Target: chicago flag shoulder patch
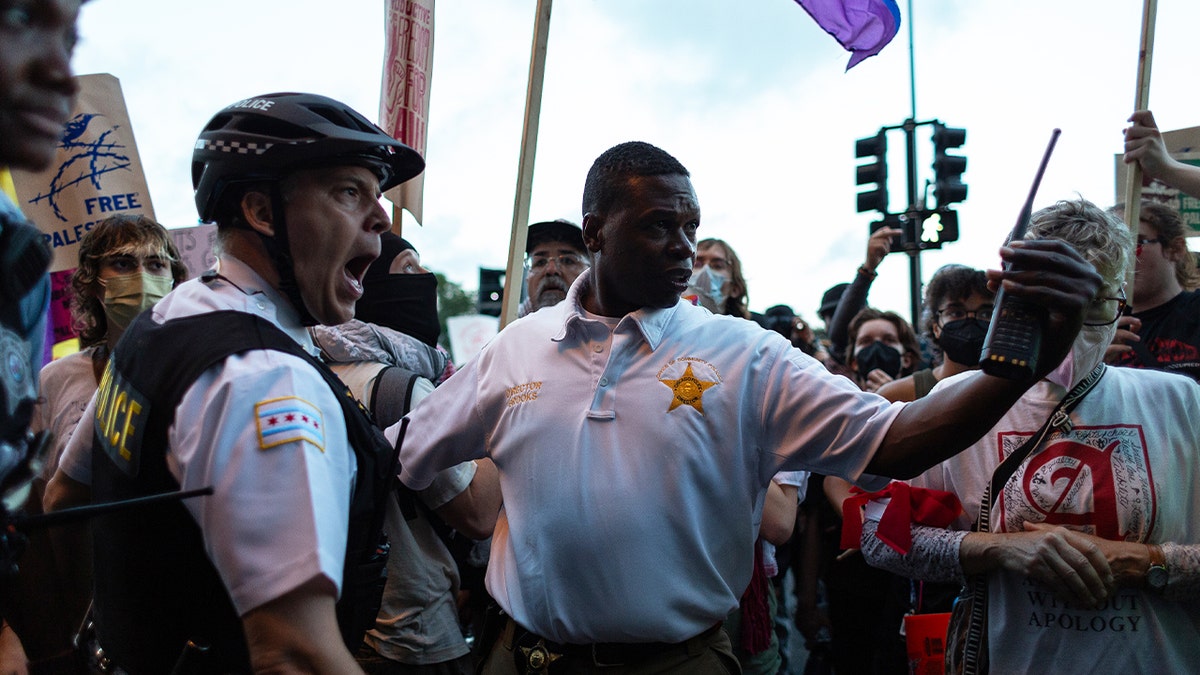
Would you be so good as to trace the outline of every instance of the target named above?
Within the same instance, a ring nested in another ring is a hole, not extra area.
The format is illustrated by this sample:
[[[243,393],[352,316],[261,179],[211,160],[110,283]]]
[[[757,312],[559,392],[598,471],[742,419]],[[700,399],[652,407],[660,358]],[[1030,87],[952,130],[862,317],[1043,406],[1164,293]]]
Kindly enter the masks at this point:
[[[262,450],[296,441],[306,441],[324,452],[324,427],[322,415],[315,406],[301,398],[289,396],[261,401],[255,405],[258,440]]]

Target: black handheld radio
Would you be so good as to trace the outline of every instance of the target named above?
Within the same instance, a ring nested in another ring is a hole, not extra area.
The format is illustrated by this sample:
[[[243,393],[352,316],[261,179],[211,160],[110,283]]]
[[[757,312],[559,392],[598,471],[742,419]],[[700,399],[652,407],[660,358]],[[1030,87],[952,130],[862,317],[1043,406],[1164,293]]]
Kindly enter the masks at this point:
[[[996,295],[995,308],[981,353],[980,367],[987,374],[1014,380],[1030,380],[1036,371],[1047,312],[1042,306],[1014,297],[1008,297],[1002,287]],[[1029,194],[1018,217],[1016,224],[1005,241],[1006,246],[1010,241],[1023,239],[1031,219],[1032,205],[1049,160],[1061,130],[1054,129],[1036,174]],[[1004,269],[1008,271],[1012,267],[1006,262]]]

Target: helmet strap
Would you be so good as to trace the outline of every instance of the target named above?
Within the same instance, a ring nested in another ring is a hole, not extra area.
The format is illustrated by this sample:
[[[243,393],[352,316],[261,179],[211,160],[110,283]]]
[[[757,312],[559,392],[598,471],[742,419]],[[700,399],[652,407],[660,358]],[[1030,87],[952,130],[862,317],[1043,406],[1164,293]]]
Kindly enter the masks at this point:
[[[304,301],[296,279],[284,212],[284,202],[279,182],[272,182],[270,188],[270,197],[273,216],[273,237],[259,233],[261,240],[279,275],[279,290],[290,302],[296,310],[303,326],[313,326],[320,323],[309,311]]]

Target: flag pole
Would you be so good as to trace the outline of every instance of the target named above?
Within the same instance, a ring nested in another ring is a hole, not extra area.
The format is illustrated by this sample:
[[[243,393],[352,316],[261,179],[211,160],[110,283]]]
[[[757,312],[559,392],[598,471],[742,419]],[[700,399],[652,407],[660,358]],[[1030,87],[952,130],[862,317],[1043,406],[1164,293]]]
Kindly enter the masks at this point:
[[[1149,93],[1157,0],[1144,0],[1140,39],[1134,110],[1143,110],[1149,108]],[[1138,235],[1140,219],[1140,204],[1143,174],[1140,163],[1134,162],[1128,167],[1124,198],[1125,220],[1135,239]],[[1126,280],[1126,296],[1133,299],[1134,273],[1136,265],[1130,265]]]
[[[526,244],[530,202],[541,104],[552,0],[538,0],[528,83],[525,114],[519,163],[507,268],[500,320],[500,329],[516,319],[522,285],[524,254]]]

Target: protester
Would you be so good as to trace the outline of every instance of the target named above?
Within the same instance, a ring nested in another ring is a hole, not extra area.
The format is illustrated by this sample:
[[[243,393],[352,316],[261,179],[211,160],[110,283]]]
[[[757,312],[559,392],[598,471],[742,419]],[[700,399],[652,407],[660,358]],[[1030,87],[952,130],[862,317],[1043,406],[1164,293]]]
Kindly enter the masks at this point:
[[[794,347],[819,360],[824,361],[827,357],[823,346],[818,339],[812,327],[788,305],[775,305],[764,311],[759,322],[764,328],[778,332],[790,341]]]
[[[69,63],[77,39],[76,24],[82,0],[28,0],[15,7],[4,7],[5,20],[0,21],[0,171],[11,169],[42,171],[49,167],[78,89]],[[0,383],[6,409],[0,419],[0,497],[23,490],[35,476],[31,463],[35,444],[30,440],[28,431],[36,394],[34,377],[44,362],[45,319],[50,297],[50,284],[46,272],[51,256],[40,231],[28,222],[4,191],[0,192],[0,343],[8,346]],[[22,627],[10,625],[11,602],[5,602],[10,580],[0,579],[0,672],[26,673],[27,659],[18,635]],[[19,552],[0,540],[0,565],[11,566]],[[0,504],[0,516],[7,520],[8,511]]]
[[[1179,212],[1167,205],[1143,200],[1140,210],[1132,304],[1133,314],[1122,318],[1112,346],[1108,350],[1106,361],[1116,365],[1164,370],[1185,375],[1200,381],[1200,291],[1196,290],[1200,280],[1193,255],[1188,249],[1185,237],[1186,226]]]
[[[870,506],[862,538],[863,552],[871,562],[912,577],[960,582],[978,575],[986,604],[981,663],[995,673],[1024,673],[1044,670],[1122,672],[1194,672],[1200,665],[1200,511],[1195,477],[1200,469],[1200,388],[1187,379],[1153,371],[1103,367],[1102,360],[1122,307],[1121,290],[1132,246],[1129,230],[1113,216],[1083,199],[1060,202],[1035,213],[1027,237],[1067,242],[1093,264],[1105,282],[1089,306],[1071,352],[1052,373],[1046,374],[978,443],[910,482],[913,486],[951,492],[966,510],[944,529],[929,525],[907,525],[907,517],[886,530],[878,521],[888,519],[878,504]],[[939,383],[930,396],[988,376],[971,371]],[[1082,383],[1095,383],[1071,411],[1059,411],[1060,402]],[[1016,456],[1008,477],[997,468],[1002,457]],[[948,651],[949,665],[961,663],[959,651]],[[954,512],[925,507],[913,513]],[[998,487],[985,505],[989,482]],[[971,524],[981,518],[979,532]],[[986,505],[991,517],[980,516]]]
[[[590,263],[590,258],[584,245],[580,228],[573,223],[562,219],[535,223],[529,226],[526,247],[527,260],[526,283],[528,296],[518,308],[518,315],[523,316],[544,307],[552,306],[564,299],[571,284]]]
[[[902,616],[912,612],[948,611],[947,596],[952,599],[954,591],[932,583],[915,586],[889,572],[868,566],[860,555],[852,553],[831,563],[826,577],[832,626],[832,659],[837,672],[904,673],[907,669],[906,649],[900,629]],[[960,265],[947,265],[935,272],[926,289],[923,329],[942,348],[943,362],[933,368],[921,370],[879,386],[877,393],[891,401],[912,401],[925,396],[940,379],[977,367],[991,312],[994,294],[988,289],[985,272]],[[863,330],[882,329],[884,338],[909,344],[906,355],[911,355],[916,336],[908,338],[910,327],[895,314],[887,320],[878,317],[865,322],[854,320]],[[843,502],[850,496],[851,484],[843,479],[831,476],[823,481],[835,513],[841,515]],[[867,309],[863,317],[877,315]]]
[[[898,377],[912,373],[920,363],[920,348],[913,327],[896,313],[867,307],[858,312],[849,323],[849,346],[846,351],[846,360],[855,381],[864,391],[873,392]]]
[[[911,476],[964,447],[996,421],[1030,384],[986,377],[909,404],[891,404],[832,374],[777,335],[740,318],[716,316],[679,299],[692,275],[700,210],[687,171],[676,159],[648,143],[632,142],[616,146],[597,158],[585,182],[583,231],[594,265],[577,279],[564,303],[515,321],[409,415],[411,426],[401,451],[402,482],[422,490],[440,470],[467,459],[489,456],[497,465],[505,505],[494,534],[487,586],[503,613],[483,673],[512,673],[555,660],[564,673],[588,671],[597,663],[620,664],[612,673],[643,669],[658,672],[700,673],[737,671],[727,639],[715,624],[732,610],[748,582],[766,485],[779,470],[821,470],[881,485],[863,474]],[[1099,276],[1070,248],[1058,242],[1022,242],[1001,250],[1017,270],[990,272],[1015,295],[1051,307],[1051,324],[1041,348],[1044,361],[1060,361],[1080,324],[1082,310],[1099,286]]]
[[[318,361],[306,325],[343,323],[352,317],[367,267],[380,254],[379,234],[390,227],[379,194],[421,172],[422,158],[340,102],[310,94],[268,94],[239,101],[218,112],[201,132],[193,154],[193,181],[200,219],[216,221],[221,249],[216,270],[181,285],[131,325],[114,352],[95,402],[94,443],[75,433],[46,496],[50,506],[71,502],[73,480],[90,483],[95,501],[104,502],[178,489],[213,488],[213,495],[150,509],[128,510],[95,518],[95,621],[98,645],[114,665],[133,673],[169,673],[180,659],[200,672],[357,672],[349,646],[356,650],[377,613],[385,562],[378,528],[389,492],[393,451],[335,375]]]
[[[952,264],[937,269],[927,286],[923,312],[923,330],[929,340],[938,347],[941,354],[941,363],[931,368],[922,369],[880,387],[876,392],[892,401],[913,401],[926,395],[939,380],[978,367],[981,351],[993,311],[994,295],[988,288],[985,272],[961,265]]]
[[[750,319],[751,315],[748,308],[748,291],[740,260],[736,253],[723,239],[709,238],[697,242],[692,276],[689,281],[689,288],[683,293],[685,297],[717,314],[727,315]]]
[[[465,540],[490,538],[500,504],[499,486],[490,460],[467,461],[441,472],[430,487],[416,495],[401,487],[387,503],[383,527],[390,543],[387,580],[380,612],[356,656],[360,666],[370,675],[416,675],[430,672],[471,675],[474,665],[460,626],[457,599],[460,583],[458,563],[446,543],[452,536]],[[355,307],[355,320],[336,326],[313,326],[314,339],[333,369],[372,414],[381,429],[397,421],[454,371],[446,353],[438,347],[437,279],[421,265],[419,254],[407,241],[389,231],[381,234],[382,252],[363,277],[363,295]]]

